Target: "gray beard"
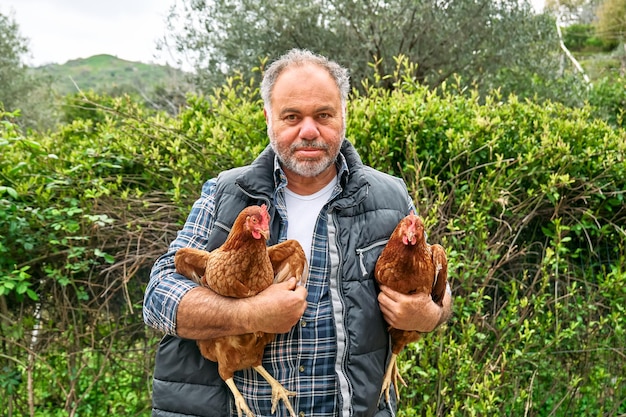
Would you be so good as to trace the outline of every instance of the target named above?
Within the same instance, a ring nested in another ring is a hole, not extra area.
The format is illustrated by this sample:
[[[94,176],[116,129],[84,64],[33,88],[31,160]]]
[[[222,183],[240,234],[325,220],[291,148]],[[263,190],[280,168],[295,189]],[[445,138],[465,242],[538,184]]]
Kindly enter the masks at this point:
[[[284,169],[291,171],[298,175],[308,178],[318,176],[331,166],[336,160],[341,147],[339,146],[335,155],[330,155],[326,156],[320,160],[310,161],[312,160],[297,160],[289,155],[298,147],[302,145],[302,143],[293,144],[287,149],[279,149],[275,142],[273,133],[269,127],[268,129],[268,134],[270,138],[270,143],[271,147],[277,155],[280,162]],[[314,143],[307,143],[306,146],[316,146],[322,149],[329,150],[327,145],[318,146]]]

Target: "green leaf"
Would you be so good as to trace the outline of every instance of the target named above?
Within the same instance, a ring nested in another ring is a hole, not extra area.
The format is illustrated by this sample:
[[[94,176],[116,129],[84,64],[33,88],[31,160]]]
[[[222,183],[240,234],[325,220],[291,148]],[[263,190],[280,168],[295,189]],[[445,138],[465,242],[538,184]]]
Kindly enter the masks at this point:
[[[94,251],[94,253],[96,256],[104,258],[106,262],[110,264],[114,263],[115,259],[113,256],[107,253],[100,250],[101,249],[96,248]]]
[[[18,198],[18,194],[16,190],[14,188],[6,186],[0,186],[0,195],[6,193],[13,198],[16,199]]]

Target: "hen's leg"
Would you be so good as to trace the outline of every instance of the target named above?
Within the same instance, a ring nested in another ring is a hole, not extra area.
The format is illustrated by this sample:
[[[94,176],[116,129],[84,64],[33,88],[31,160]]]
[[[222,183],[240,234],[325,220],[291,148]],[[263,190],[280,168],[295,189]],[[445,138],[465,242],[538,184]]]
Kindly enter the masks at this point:
[[[233,394],[236,410],[237,408],[238,417],[242,417],[242,410],[246,415],[248,417],[255,417],[251,410],[249,408],[245,401],[245,400],[235,384],[233,378],[229,378],[224,381],[230,389]]]
[[[396,388],[396,396],[398,401],[400,398],[398,386],[398,380],[405,386],[407,386],[406,382],[402,378],[398,370],[397,363],[397,354],[392,353],[392,355],[385,374],[381,390],[380,396],[381,398],[384,392],[385,398],[389,405],[390,399],[390,395],[389,393],[392,381],[393,381],[394,385]]]
[[[289,396],[295,396],[297,393],[286,390],[263,366],[260,365],[253,368],[269,383],[272,388],[272,405],[271,412],[274,413],[279,399],[282,399],[286,407],[290,413],[292,417],[296,417],[296,414],[289,400]]]

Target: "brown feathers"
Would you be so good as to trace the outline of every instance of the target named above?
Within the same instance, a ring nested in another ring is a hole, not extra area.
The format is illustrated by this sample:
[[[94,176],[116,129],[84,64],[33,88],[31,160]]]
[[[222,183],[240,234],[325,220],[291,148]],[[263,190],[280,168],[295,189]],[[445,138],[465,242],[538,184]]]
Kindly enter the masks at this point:
[[[269,237],[270,219],[266,206],[248,206],[239,214],[226,240],[222,246],[210,252],[189,248],[179,249],[175,256],[175,264],[177,272],[211,289],[216,293],[226,297],[241,298],[254,296],[276,282],[280,282],[291,277],[299,278],[301,285],[305,283],[308,272],[308,267],[305,255],[299,243],[293,239],[270,247],[265,246]],[[235,371],[253,367],[269,381],[273,390],[273,409],[278,399],[282,399],[293,417],[296,416],[287,397],[296,394],[286,390],[264,370],[261,364],[265,346],[274,339],[274,335],[258,331],[253,333],[197,341],[199,348],[203,356],[218,363],[218,371],[233,393],[238,411],[242,411],[249,417],[253,415],[234,383],[233,376]]]
[[[403,294],[425,293],[430,295],[435,302],[441,304],[447,286],[447,261],[445,252],[441,244],[429,245],[426,241],[426,236],[422,219],[414,214],[410,214],[399,222],[382,252],[375,267],[375,277],[377,282]],[[397,388],[397,380],[402,381],[397,369],[396,358],[398,354],[406,345],[419,339],[421,334],[416,331],[409,331],[396,329],[390,326],[389,330],[392,344],[392,357],[386,373],[381,394],[385,393],[387,401],[389,401],[389,390],[392,378]]]

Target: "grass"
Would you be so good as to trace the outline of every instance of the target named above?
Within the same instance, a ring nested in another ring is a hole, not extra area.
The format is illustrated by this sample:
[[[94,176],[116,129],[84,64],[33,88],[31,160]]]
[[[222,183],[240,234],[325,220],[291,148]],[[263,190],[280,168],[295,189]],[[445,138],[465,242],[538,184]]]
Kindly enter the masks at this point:
[[[151,90],[157,85],[170,85],[185,78],[185,74],[181,71],[168,66],[128,61],[110,55],[102,54],[83,59],[71,60],[64,64],[50,64],[35,68],[34,71],[42,73],[50,77],[53,89],[61,96],[79,91],[92,91],[103,93],[129,92],[134,91],[142,92]]]

